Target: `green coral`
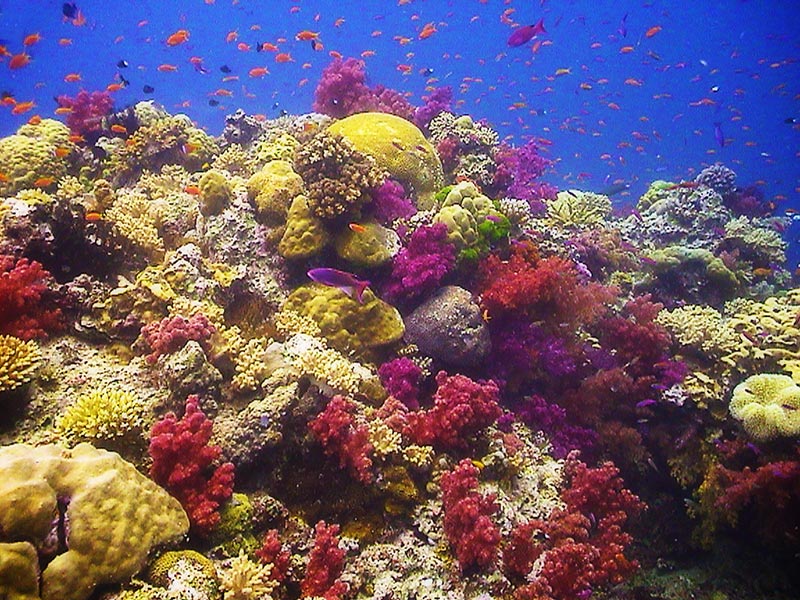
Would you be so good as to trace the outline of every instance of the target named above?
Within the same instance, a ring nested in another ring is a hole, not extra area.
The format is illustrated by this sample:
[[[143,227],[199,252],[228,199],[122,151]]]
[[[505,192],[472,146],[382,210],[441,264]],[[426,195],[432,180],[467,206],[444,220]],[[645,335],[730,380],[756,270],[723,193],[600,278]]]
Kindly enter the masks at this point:
[[[80,396],[77,401],[69,406],[56,424],[56,429],[70,444],[79,441],[111,441],[141,437],[147,429],[148,421],[148,406],[144,403],[132,392],[112,389],[102,389]]]
[[[750,436],[759,441],[764,441],[782,437],[795,437],[800,435],[800,388],[790,376],[776,374],[760,374],[752,376],[735,387],[729,406],[730,415],[742,422],[743,426]]]
[[[96,586],[124,581],[139,571],[144,565],[153,546],[177,540],[188,531],[188,519],[179,502],[116,454],[95,448],[89,444],[80,444],[71,450],[55,445],[34,447],[26,444],[16,444],[0,448],[0,542],[26,541],[41,546],[52,533],[53,523],[58,521],[59,511],[64,509],[69,528],[64,531],[67,550],[52,559],[41,573],[41,600],[86,600]],[[69,505],[59,507],[62,498],[69,498]]]
[[[232,189],[226,177],[221,171],[212,169],[204,173],[201,177],[198,184],[200,191],[200,212],[205,216],[209,216],[220,212],[229,204],[233,194]]]
[[[306,197],[301,195],[294,198],[287,214],[286,221],[286,229],[278,245],[278,253],[285,258],[293,260],[300,260],[308,258],[320,252],[328,242],[329,236],[321,219],[312,214]]]
[[[447,239],[456,249],[459,252],[463,251],[477,243],[480,238],[478,232],[478,225],[474,215],[468,210],[459,205],[451,205],[444,207],[438,211],[434,218],[434,222],[439,223],[444,223],[447,227],[448,232]]]
[[[281,224],[286,220],[288,211],[295,197],[303,193],[304,189],[303,179],[294,170],[291,162],[283,160],[272,160],[247,180],[248,196],[255,206],[257,214],[264,220],[273,224]]]
[[[401,244],[399,237],[392,229],[386,228],[374,222],[360,224],[361,228],[354,230],[350,228],[344,229],[339,234],[335,241],[335,248],[338,255],[352,264],[365,267],[377,267],[386,263],[399,251]]]
[[[15,389],[30,382],[41,360],[41,353],[35,340],[24,341],[12,336],[0,335],[0,393]]]
[[[211,537],[211,543],[225,556],[236,556],[242,551],[249,553],[255,550],[258,546],[258,541],[255,537],[253,529],[253,521],[254,513],[252,504],[247,495],[240,493],[234,493],[229,501],[220,509],[220,520]]]
[[[352,143],[357,150],[373,157],[377,162],[379,168],[389,173],[391,177],[400,181],[417,197],[417,204],[420,209],[430,209],[433,205],[435,192],[443,185],[444,177],[440,159],[434,148],[415,125],[400,117],[385,113],[366,112],[353,115],[334,123],[327,129],[330,133],[342,135]]]
[[[315,283],[311,283],[299,287],[290,294],[283,308],[311,318],[317,323],[322,334],[334,348],[345,353],[363,354],[369,349],[393,343],[401,339],[404,332],[404,325],[399,312],[392,306],[376,297],[370,289],[366,289],[362,297],[363,303],[359,303],[337,288]]]
[[[562,227],[579,228],[592,226],[601,224],[610,214],[612,206],[611,201],[607,196],[590,192],[576,190],[560,191],[555,199],[547,201],[547,214],[551,222]]]
[[[73,150],[74,146],[69,140],[69,130],[63,123],[50,119],[43,119],[38,125],[25,124],[14,134],[0,139],[0,171],[8,180],[0,182],[0,195],[7,196],[26,188],[31,188],[39,178],[50,178],[57,180],[66,174],[67,165],[66,158],[58,158],[55,151],[59,146]]]

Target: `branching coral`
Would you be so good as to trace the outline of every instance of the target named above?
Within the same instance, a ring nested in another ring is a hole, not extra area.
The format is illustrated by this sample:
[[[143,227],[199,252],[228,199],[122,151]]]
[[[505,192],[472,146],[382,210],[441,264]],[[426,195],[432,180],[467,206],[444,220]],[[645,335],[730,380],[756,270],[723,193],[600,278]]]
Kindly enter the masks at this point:
[[[202,314],[194,314],[188,319],[179,315],[171,317],[166,317],[160,321],[149,324],[142,328],[141,333],[144,342],[151,351],[146,358],[148,363],[154,364],[161,355],[168,354],[180,349],[190,340],[199,342],[207,353],[211,351],[209,340],[216,330],[206,316]]]
[[[272,600],[272,594],[278,584],[271,577],[272,565],[262,565],[253,561],[242,552],[230,561],[230,565],[222,573],[220,582],[224,600]]]
[[[32,340],[24,341],[12,336],[0,335],[0,393],[13,390],[31,381],[41,360],[41,355],[37,343]]]
[[[373,159],[358,151],[342,136],[323,132],[314,137],[310,142],[299,148],[295,156],[295,169],[302,177],[307,187],[308,204],[312,214],[320,218],[331,220],[342,218],[357,218],[363,205],[371,200],[369,192],[380,184],[383,175],[378,170]]]
[[[111,389],[100,389],[80,396],[73,404],[69,405],[57,422],[56,429],[66,440],[72,443],[83,441],[95,442],[112,441],[132,436],[136,437],[144,434],[147,425],[148,409],[147,405],[131,392]]]
[[[354,478],[365,484],[372,482],[373,476],[371,471],[372,463],[370,456],[374,449],[369,440],[370,433],[366,423],[358,423],[355,418],[356,406],[353,402],[342,396],[334,396],[327,404],[324,410],[309,423],[309,429],[320,442],[326,454],[330,456],[334,455],[338,456],[340,468],[347,469]]]

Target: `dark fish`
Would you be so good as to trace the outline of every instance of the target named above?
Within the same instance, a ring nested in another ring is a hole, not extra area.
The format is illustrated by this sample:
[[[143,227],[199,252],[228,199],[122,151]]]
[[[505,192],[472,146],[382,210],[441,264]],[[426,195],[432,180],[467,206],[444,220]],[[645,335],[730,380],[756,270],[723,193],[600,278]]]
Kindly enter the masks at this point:
[[[219,105],[219,101],[213,98],[212,98],[208,100],[209,107],[210,106],[215,107]]]
[[[156,89],[152,86],[148,85],[144,85],[142,89],[144,93],[149,94],[153,93],[155,90]]]
[[[800,121],[797,118],[789,117],[784,120],[784,123],[789,124],[796,124]]]
[[[721,126],[721,122],[714,122],[714,137],[721,149],[725,144],[725,140],[723,132]]]
[[[223,65],[220,67],[220,71],[226,74],[227,74],[231,73],[231,69],[227,65]]]
[[[118,74],[120,82],[123,86],[124,87],[126,87],[130,85],[130,82],[126,79],[120,74]]]
[[[434,69],[432,68],[426,68],[421,71],[421,73],[422,75],[427,77],[432,75],[434,73]]]
[[[121,60],[117,62],[117,67],[120,68],[126,68],[130,65],[129,64],[126,60]]]
[[[315,39],[311,39],[310,42],[312,50],[316,51],[321,48],[320,47],[320,43],[319,41]]]
[[[546,32],[543,23],[543,18],[536,23],[537,24],[524,26],[517,29],[510,35],[507,42],[510,47],[517,47],[523,45],[538,35]]]
[[[369,281],[359,279],[351,273],[331,268],[316,268],[308,271],[307,274],[310,279],[321,284],[337,288],[354,300],[363,303],[363,294],[365,289],[370,285]]]
[[[630,188],[630,184],[626,182],[622,182],[613,184],[604,189],[597,192],[598,194],[603,195],[610,197],[614,195],[618,194]]]
[[[62,4],[62,15],[68,19],[75,19],[77,14],[78,10],[77,6],[75,2],[66,2]]]
[[[627,20],[628,13],[625,13],[625,14],[620,21],[619,25],[617,29],[617,33],[622,37],[626,37],[627,33],[626,18]]]

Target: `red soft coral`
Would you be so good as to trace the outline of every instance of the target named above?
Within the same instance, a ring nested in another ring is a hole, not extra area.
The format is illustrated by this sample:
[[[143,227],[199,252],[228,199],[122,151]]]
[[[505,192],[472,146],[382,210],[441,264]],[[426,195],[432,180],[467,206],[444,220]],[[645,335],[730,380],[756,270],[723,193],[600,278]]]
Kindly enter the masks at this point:
[[[338,456],[340,467],[348,470],[353,477],[366,484],[371,482],[373,478],[371,470],[372,462],[370,456],[374,450],[369,438],[369,430],[367,425],[356,421],[355,415],[357,411],[357,407],[355,403],[344,397],[336,395],[330,400],[323,411],[309,423],[309,428],[322,445],[327,456]]]
[[[61,309],[53,307],[55,296],[50,287],[53,283],[52,275],[44,269],[40,263],[23,258],[17,259],[9,255],[0,255],[0,333],[17,337],[26,340],[37,338],[46,338],[48,334],[61,329],[63,325]]]
[[[490,425],[503,413],[499,405],[499,388],[493,381],[483,382],[476,382],[463,375],[448,376],[446,372],[442,371],[435,376],[438,388],[434,396],[434,405],[431,409],[407,414],[407,434],[416,444],[431,445],[443,450],[464,449],[468,448],[471,438]]]
[[[200,409],[198,395],[190,395],[187,399],[184,417],[179,420],[171,411],[152,427],[149,452],[153,462],[150,472],[151,477],[177,498],[187,512],[193,530],[200,535],[208,535],[219,521],[218,507],[232,496],[235,469],[231,462],[214,467],[221,454],[220,446],[209,446],[213,424]]]
[[[216,329],[204,315],[196,314],[188,319],[179,315],[172,317],[166,317],[160,321],[149,324],[141,328],[141,334],[145,342],[152,352],[145,357],[148,363],[153,364],[158,360],[159,356],[172,353],[180,349],[190,340],[199,342],[206,352],[210,351],[209,341]]]
[[[287,579],[288,573],[291,566],[291,554],[289,550],[284,548],[280,540],[277,529],[270,529],[265,533],[261,548],[255,551],[255,555],[264,564],[271,564],[272,567],[269,579],[282,583]]]
[[[444,530],[450,544],[463,571],[468,571],[475,568],[482,569],[488,568],[495,561],[501,537],[499,529],[491,519],[498,509],[494,494],[482,495],[477,492],[479,469],[468,459],[463,459],[453,471],[444,473],[441,478],[442,499],[444,510]]]
[[[330,600],[338,600],[350,590],[347,584],[338,580],[342,572],[344,564],[345,550],[339,547],[339,526],[335,524],[328,526],[323,520],[316,523],[314,545],[310,553],[305,575],[301,583],[301,598],[318,596]]]

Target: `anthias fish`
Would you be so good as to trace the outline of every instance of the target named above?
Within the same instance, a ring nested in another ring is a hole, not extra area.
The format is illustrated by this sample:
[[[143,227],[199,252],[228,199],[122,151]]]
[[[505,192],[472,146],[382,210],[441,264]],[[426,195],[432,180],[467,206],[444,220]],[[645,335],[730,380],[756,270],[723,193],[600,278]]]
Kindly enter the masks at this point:
[[[529,25],[518,28],[508,37],[508,45],[512,47],[518,47],[528,42],[536,36],[546,32],[542,19],[533,25]]]
[[[312,280],[321,284],[337,288],[352,298],[363,304],[363,294],[365,289],[370,285],[369,281],[359,279],[351,273],[331,268],[316,268],[308,271],[307,275]]]

